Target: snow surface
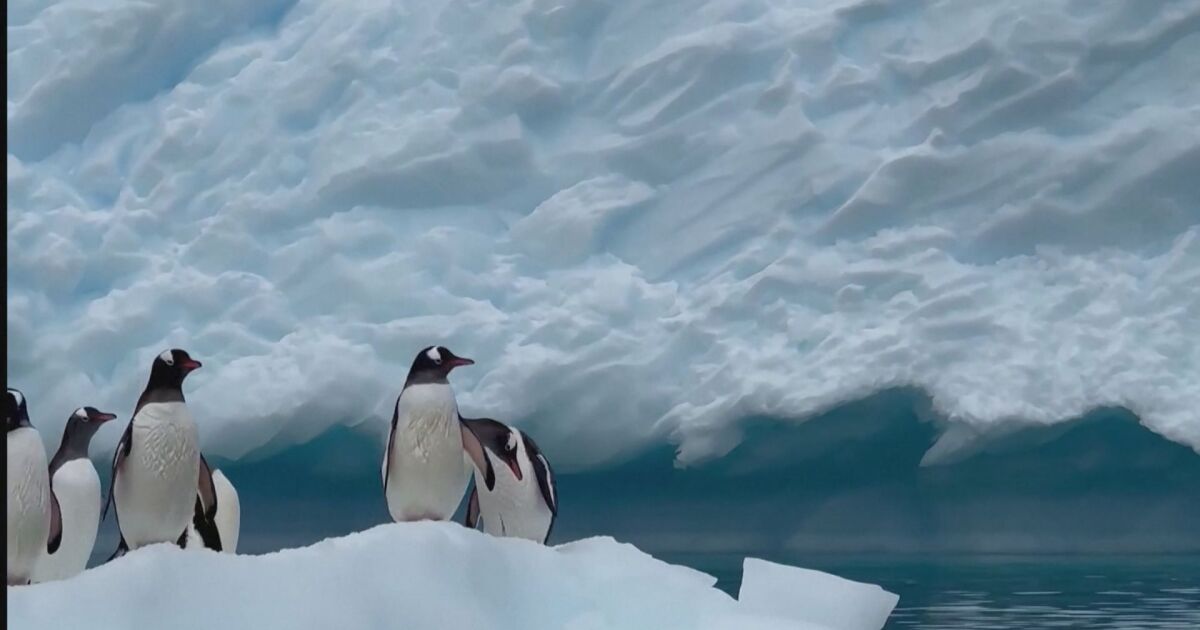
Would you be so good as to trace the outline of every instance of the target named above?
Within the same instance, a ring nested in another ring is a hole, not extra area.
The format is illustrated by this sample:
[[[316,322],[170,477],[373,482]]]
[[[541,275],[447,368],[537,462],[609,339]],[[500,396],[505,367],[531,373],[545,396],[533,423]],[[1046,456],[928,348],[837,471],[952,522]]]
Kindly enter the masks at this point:
[[[746,562],[744,586],[737,601],[714,587],[715,578],[689,568],[667,564],[610,538],[591,538],[552,548],[523,540],[496,538],[449,523],[388,524],[342,538],[329,539],[308,547],[255,556],[220,554],[209,551],[183,551],[167,544],[144,548],[66,581],[7,589],[9,628],[27,630],[42,628],[114,629],[136,627],[205,628],[426,628],[602,630],[606,629],[755,630],[878,630],[896,603],[896,596],[873,586],[849,582],[833,576],[760,561]],[[801,597],[810,604],[802,610],[785,610],[766,601],[775,597]],[[867,620],[867,610],[883,614]]]
[[[335,423],[364,424],[381,435],[414,352],[437,343],[478,361],[452,377],[465,414],[499,417],[532,433],[562,471],[599,466],[665,442],[677,445],[682,464],[722,455],[736,445],[748,417],[797,421],[888,387],[912,385],[930,394],[942,434],[925,459],[943,462],[1011,429],[1064,422],[1100,405],[1128,407],[1149,430],[1200,450],[1200,141],[1200,4],[1193,0],[1085,1],[670,0],[634,3],[607,0],[375,0],[13,1],[8,6],[8,371],[30,396],[44,435],[79,404],[132,409],[152,358],[167,346],[184,346],[206,365],[185,386],[208,453],[234,459],[308,440]]]

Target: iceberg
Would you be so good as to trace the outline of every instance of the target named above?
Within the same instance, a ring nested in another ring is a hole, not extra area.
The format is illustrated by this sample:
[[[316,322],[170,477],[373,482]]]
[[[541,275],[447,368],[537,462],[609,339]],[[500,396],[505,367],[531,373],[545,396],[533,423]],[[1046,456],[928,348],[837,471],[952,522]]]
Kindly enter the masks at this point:
[[[378,524],[378,468],[391,410],[413,352],[433,342],[462,348],[479,363],[453,382],[464,415],[498,417],[535,437],[564,480],[562,534],[636,537],[637,507],[660,521],[636,542],[654,550],[741,541],[806,550],[1193,551],[1200,548],[1194,490],[1200,478],[1200,192],[1200,2],[1129,3],[1058,0],[883,2],[876,0],[527,0],[483,3],[458,0],[104,0],[12,0],[7,16],[7,374],[36,404],[34,423],[47,441],[78,404],[132,410],[150,359],[168,346],[186,346],[207,364],[187,393],[205,453],[230,471],[246,506],[239,549],[263,553]],[[114,423],[95,437],[97,468],[106,477],[121,427]],[[101,528],[97,562],[116,545],[111,521]],[[301,532],[289,515],[314,504],[323,507]]]
[[[254,556],[225,554],[160,545],[144,548],[67,580],[7,589],[8,627],[13,630],[72,628],[81,630],[257,628],[497,630],[878,630],[896,603],[896,596],[872,586],[758,560],[746,560],[745,577],[738,600],[713,587],[717,579],[695,570],[662,562],[629,545],[605,536],[549,547],[518,539],[497,538],[450,523],[422,522],[386,525],[309,546]]]
[[[1150,431],[1200,452],[1200,360],[1194,338],[1200,306],[1200,123],[1200,3],[1163,0],[1142,11],[1129,4],[1064,0],[956,1],[558,0],[482,3],[442,0],[105,1],[19,1],[8,11],[8,372],[45,412],[42,435],[54,435],[75,404],[131,409],[150,357],[171,345],[191,348],[208,366],[188,393],[207,454],[238,460],[304,443],[336,425],[369,425],[382,434],[410,356],[423,345],[445,342],[479,360],[456,384],[464,411],[502,418],[533,434],[564,471],[601,468],[666,444],[683,465],[730,453],[754,417],[792,425],[890,388],[913,388],[929,399],[940,434],[926,463],[955,462],[1018,430],[1064,424],[1097,408],[1127,408]],[[118,426],[96,437],[100,450],[116,443]]]

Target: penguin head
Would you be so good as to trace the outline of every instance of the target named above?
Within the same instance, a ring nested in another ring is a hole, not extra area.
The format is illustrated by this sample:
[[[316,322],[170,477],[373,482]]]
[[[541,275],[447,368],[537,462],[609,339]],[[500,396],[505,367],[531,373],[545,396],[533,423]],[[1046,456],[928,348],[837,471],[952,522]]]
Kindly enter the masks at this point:
[[[460,366],[473,365],[474,361],[470,359],[456,356],[447,348],[443,346],[429,346],[417,353],[409,372],[409,383],[433,383],[446,382],[448,374],[455,368]]]
[[[200,362],[194,359],[184,350],[176,348],[162,352],[155,358],[152,367],[150,380],[152,386],[160,386],[177,387],[181,386],[184,379],[188,374],[202,366]]]
[[[523,480],[520,464],[520,459],[522,452],[520,445],[521,435],[519,431],[493,419],[487,418],[465,421],[467,425],[488,455],[489,460],[494,459],[504,463],[518,481]]]
[[[28,414],[26,401],[24,396],[19,390],[12,388],[7,388],[5,400],[5,413],[6,417],[7,431],[12,431],[19,428],[32,426]]]
[[[89,440],[103,424],[116,418],[115,414],[103,412],[93,407],[88,406],[76,409],[68,419],[64,432],[68,439],[77,438]]]

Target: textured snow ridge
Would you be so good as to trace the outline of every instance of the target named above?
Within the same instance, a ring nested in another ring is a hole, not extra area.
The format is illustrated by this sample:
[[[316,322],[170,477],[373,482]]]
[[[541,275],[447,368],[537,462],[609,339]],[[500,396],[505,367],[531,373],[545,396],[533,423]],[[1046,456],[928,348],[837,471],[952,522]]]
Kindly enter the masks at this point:
[[[496,538],[449,523],[422,523],[385,526],[304,547],[254,557],[180,550],[166,544],[142,549],[66,581],[7,589],[9,627],[30,630],[45,628],[113,629],[134,627],[207,628],[376,628],[625,630],[644,629],[775,630],[879,630],[897,602],[896,596],[872,585],[851,582],[826,574],[755,560],[746,560],[745,583],[737,601],[714,587],[715,578],[688,568],[663,563],[629,545],[607,538],[591,538],[552,548],[521,540]],[[795,598],[789,606],[771,601],[779,596]]]
[[[78,404],[131,409],[152,357],[169,345],[185,346],[206,365],[189,380],[188,392],[207,451],[233,458],[310,439],[335,423],[384,425],[413,353],[435,341],[479,362],[454,374],[463,413],[504,418],[530,431],[564,470],[601,466],[658,443],[675,443],[683,464],[721,455],[736,446],[744,418],[798,420],[887,387],[912,386],[928,393],[945,434],[929,461],[1014,427],[1057,423],[1102,406],[1128,407],[1151,431],[1200,450],[1200,106],[1200,5],[1192,0],[991,2],[810,0],[800,2],[548,0],[502,2],[363,0],[10,2],[8,17],[8,369],[50,434]]]

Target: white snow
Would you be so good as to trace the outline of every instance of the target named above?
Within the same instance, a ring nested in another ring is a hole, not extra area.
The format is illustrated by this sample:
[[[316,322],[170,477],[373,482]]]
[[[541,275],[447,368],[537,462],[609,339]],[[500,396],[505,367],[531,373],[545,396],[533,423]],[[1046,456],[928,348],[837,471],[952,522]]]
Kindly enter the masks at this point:
[[[495,538],[451,523],[424,522],[386,525],[306,547],[257,556],[220,554],[208,551],[182,551],[168,544],[143,548],[65,581],[7,589],[8,627],[23,630],[64,627],[97,630],[135,627],[206,628],[377,628],[627,630],[729,630],[878,630],[896,602],[895,596],[880,589],[827,575],[758,561],[746,563],[746,583],[737,601],[714,587],[715,578],[688,568],[664,563],[612,538],[591,538],[552,548],[523,540]],[[770,606],[765,600],[778,597],[801,598],[810,604],[803,609]],[[811,619],[829,620],[829,625],[815,624]]]
[[[675,444],[684,463],[721,455],[739,442],[741,421],[758,415],[793,422],[882,388],[910,384],[929,392],[946,434],[925,459],[944,462],[1015,426],[1063,422],[1100,405],[1128,406],[1150,430],[1200,451],[1200,161],[1200,5],[1192,0],[960,2],[696,0],[626,3],[609,0],[340,0],[21,2],[8,10],[8,372],[38,404],[47,436],[78,401],[130,410],[157,352],[185,347],[206,365],[184,385],[208,454],[233,458],[310,439],[332,424],[366,422],[382,435],[413,352],[440,343],[478,361],[452,377],[464,414],[500,417],[531,432],[563,472],[602,464],[663,441]],[[116,444],[116,422],[96,442]]]

